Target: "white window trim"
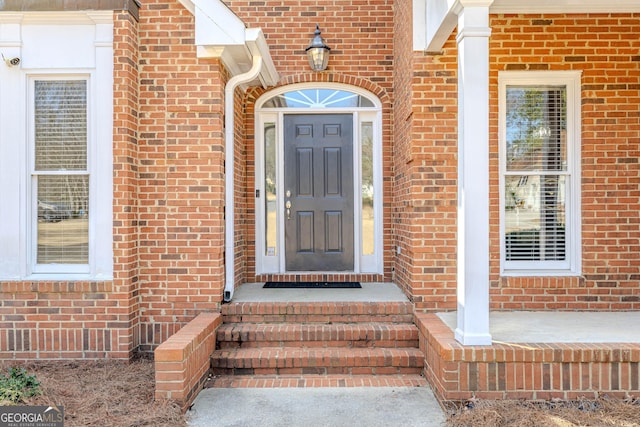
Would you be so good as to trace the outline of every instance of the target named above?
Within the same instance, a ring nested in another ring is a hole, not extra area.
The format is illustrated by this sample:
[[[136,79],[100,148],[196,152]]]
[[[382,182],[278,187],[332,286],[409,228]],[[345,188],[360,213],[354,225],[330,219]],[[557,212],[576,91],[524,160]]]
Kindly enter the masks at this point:
[[[354,187],[354,274],[364,273],[383,274],[384,269],[383,256],[384,251],[383,240],[383,196],[382,139],[382,105],[376,96],[366,90],[343,84],[315,82],[284,86],[264,94],[256,101],[255,138],[255,189],[259,191],[260,197],[255,198],[255,242],[256,274],[286,274],[284,246],[284,202],[282,198],[284,191],[284,148],[281,143],[284,137],[283,128],[284,114],[311,114],[348,113],[354,116],[353,128],[354,148],[353,155]],[[352,108],[262,108],[262,104],[267,100],[282,93],[307,89],[319,89],[346,90],[363,96],[374,102],[374,107]],[[360,130],[363,122],[372,122],[374,134],[373,149],[374,192],[377,196],[374,200],[374,255],[362,255],[361,222],[361,204],[356,202],[362,198],[361,177],[361,149]],[[265,256],[266,250],[263,237],[266,229],[265,211],[263,203],[265,192],[264,183],[265,179],[264,162],[264,124],[273,121],[276,125],[277,142],[276,151],[277,184],[276,207],[278,234],[277,239],[278,250],[276,256]],[[296,271],[291,274],[318,274],[318,271]],[[321,274],[344,274],[349,272],[342,272],[322,271]]]
[[[498,74],[499,126],[499,150],[500,230],[500,256],[501,276],[575,276],[581,274],[581,129],[581,71],[503,71]],[[563,261],[506,261],[505,240],[505,192],[506,154],[506,89],[507,85],[556,86],[566,87],[567,131],[567,171],[568,180],[566,188],[566,218],[567,226],[566,253],[567,259]]]
[[[4,47],[5,57],[21,57],[20,67],[0,66],[0,201],[0,267],[0,280],[113,280],[113,69],[113,11],[92,11],[54,14],[46,12],[0,14],[0,42]],[[33,118],[29,116],[32,103],[29,86],[31,80],[42,78],[54,79],[70,77],[89,77],[88,94],[88,139],[88,168],[90,176],[90,241],[89,266],[83,271],[56,271],[56,267],[46,272],[35,272],[32,263],[32,217],[31,170],[30,166]],[[65,27],[82,28],[90,42],[85,39],[74,49],[62,48],[58,51],[38,50],[39,43],[67,46],[77,40],[77,32],[64,32]],[[61,26],[61,32],[51,31],[51,26]],[[27,25],[29,37],[25,36]]]

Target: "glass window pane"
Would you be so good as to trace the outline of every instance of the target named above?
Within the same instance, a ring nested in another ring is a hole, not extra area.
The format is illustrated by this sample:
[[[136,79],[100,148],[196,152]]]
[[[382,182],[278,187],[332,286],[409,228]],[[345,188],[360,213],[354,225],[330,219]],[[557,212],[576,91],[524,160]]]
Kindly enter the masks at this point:
[[[566,259],[566,242],[565,191],[567,180],[565,176],[551,175],[519,175],[519,176],[505,176],[505,249],[507,261],[561,261]]]
[[[37,227],[37,264],[88,264],[88,228],[89,180],[87,175],[54,175],[50,176],[38,176],[37,189],[38,218]]]
[[[374,204],[373,167],[373,122],[363,122],[361,127],[362,165],[362,251],[363,255],[373,255],[375,247],[375,229]]]
[[[277,256],[277,226],[276,203],[277,172],[276,167],[276,131],[275,123],[266,123],[264,128],[265,160],[265,221],[266,230],[265,237],[265,256]]]
[[[506,163],[508,171],[567,171],[566,128],[567,115],[566,106],[566,91],[564,87],[526,87],[508,86],[506,92]]]
[[[275,96],[267,101],[263,105],[264,108],[345,108],[374,107],[373,102],[365,97],[352,92],[340,90],[328,89],[308,89],[288,92]]]
[[[87,170],[87,82],[83,80],[70,80],[66,81],[35,81],[35,167],[36,171],[55,170]]]

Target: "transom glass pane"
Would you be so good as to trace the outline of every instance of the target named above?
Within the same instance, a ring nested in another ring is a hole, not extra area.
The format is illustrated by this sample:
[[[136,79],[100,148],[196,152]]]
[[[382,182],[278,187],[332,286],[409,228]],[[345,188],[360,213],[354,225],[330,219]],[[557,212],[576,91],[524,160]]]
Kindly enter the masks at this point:
[[[351,108],[374,107],[373,102],[365,97],[349,91],[329,89],[308,89],[287,92],[283,94],[277,95],[266,101],[263,105],[264,108]]]

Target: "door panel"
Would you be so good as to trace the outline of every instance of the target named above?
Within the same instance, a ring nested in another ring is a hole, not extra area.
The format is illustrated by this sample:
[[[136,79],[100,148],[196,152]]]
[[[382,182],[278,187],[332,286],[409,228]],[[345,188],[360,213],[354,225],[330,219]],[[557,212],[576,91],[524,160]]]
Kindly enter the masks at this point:
[[[287,271],[352,271],[354,264],[353,231],[353,118],[352,114],[308,115],[284,115],[284,147],[285,203],[291,203],[285,218],[285,254]]]

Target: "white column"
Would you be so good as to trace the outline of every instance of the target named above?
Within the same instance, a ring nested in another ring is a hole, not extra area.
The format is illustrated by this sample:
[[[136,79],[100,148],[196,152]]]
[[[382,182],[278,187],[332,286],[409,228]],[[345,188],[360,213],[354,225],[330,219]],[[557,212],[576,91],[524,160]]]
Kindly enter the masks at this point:
[[[489,92],[489,6],[493,1],[470,0],[472,7],[463,7],[458,14],[458,58],[459,66],[458,89],[459,126],[458,133],[458,234],[457,321],[455,338],[464,345],[491,345],[492,341],[489,329],[489,139],[488,132],[489,110],[488,106]]]

